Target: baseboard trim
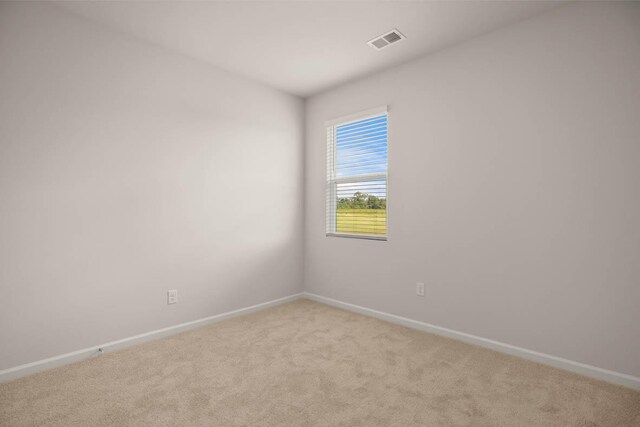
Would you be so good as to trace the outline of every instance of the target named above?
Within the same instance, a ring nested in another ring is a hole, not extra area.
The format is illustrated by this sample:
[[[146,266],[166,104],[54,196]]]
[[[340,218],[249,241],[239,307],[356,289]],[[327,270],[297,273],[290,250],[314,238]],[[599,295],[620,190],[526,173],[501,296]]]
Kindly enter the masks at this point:
[[[314,294],[305,292],[216,315],[164,328],[57,356],[18,366],[0,371],[0,382],[6,382],[32,374],[86,359],[108,352],[173,335],[227,319],[247,314],[303,298],[315,301],[415,329],[454,339],[530,360],[590,377],[635,389],[640,389],[640,378],[633,376],[530,350],[423,322]]]
[[[90,347],[76,351],[6,369],[0,371],[0,382],[6,382],[38,372],[69,364],[115,350],[173,335],[182,332],[204,326],[234,317],[247,314],[303,298],[303,292],[292,295],[220,314],[160,329],[103,344]]]
[[[348,303],[311,293],[304,292],[302,297],[315,301],[361,314],[387,321],[407,327],[424,331],[486,348],[526,359],[600,380],[635,389],[640,389],[640,378],[633,376],[601,368],[543,353],[538,352],[446,328],[388,313]]]

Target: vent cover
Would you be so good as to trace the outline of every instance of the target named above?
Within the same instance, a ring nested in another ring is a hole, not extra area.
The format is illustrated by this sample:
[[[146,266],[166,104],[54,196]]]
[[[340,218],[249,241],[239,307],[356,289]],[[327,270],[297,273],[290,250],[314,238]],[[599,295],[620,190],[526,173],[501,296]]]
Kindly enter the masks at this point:
[[[390,45],[398,42],[407,38],[396,29],[394,29],[377,37],[371,40],[367,43],[375,49],[380,50]]]

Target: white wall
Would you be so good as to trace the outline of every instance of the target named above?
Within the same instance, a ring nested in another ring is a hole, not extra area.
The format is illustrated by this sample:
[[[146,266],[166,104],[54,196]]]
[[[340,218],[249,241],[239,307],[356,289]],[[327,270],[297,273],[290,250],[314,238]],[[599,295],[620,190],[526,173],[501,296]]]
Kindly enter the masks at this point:
[[[308,99],[306,119],[305,289],[310,292],[639,377],[640,373],[640,32],[640,3],[582,3],[565,6],[549,13],[488,34],[424,58]],[[385,242],[324,237],[325,120],[382,105],[389,104],[389,240]],[[428,285],[426,298],[415,297],[415,283],[422,280]]]
[[[302,288],[302,222],[303,104],[301,100],[101,27],[49,4],[0,3],[0,296],[0,369],[6,368],[300,292]],[[167,307],[165,291],[177,288],[180,303]]]

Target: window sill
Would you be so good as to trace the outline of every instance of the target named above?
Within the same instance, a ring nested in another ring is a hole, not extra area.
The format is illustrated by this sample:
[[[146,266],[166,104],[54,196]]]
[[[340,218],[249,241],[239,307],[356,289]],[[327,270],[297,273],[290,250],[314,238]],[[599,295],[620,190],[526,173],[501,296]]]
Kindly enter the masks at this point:
[[[358,234],[354,234],[332,233],[326,233],[326,237],[335,237],[348,238],[361,239],[370,240],[387,241],[387,236],[376,235]]]

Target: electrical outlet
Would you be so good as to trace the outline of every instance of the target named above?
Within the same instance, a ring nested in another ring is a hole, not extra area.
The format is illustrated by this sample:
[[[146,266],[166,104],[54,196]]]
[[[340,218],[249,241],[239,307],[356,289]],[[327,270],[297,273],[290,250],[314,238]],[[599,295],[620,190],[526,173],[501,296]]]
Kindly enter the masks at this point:
[[[418,282],[417,284],[416,282],[416,295],[421,296],[425,296],[425,287],[424,283],[422,283]]]
[[[178,297],[177,290],[171,290],[167,291],[167,303],[168,305],[175,304],[178,302]]]

